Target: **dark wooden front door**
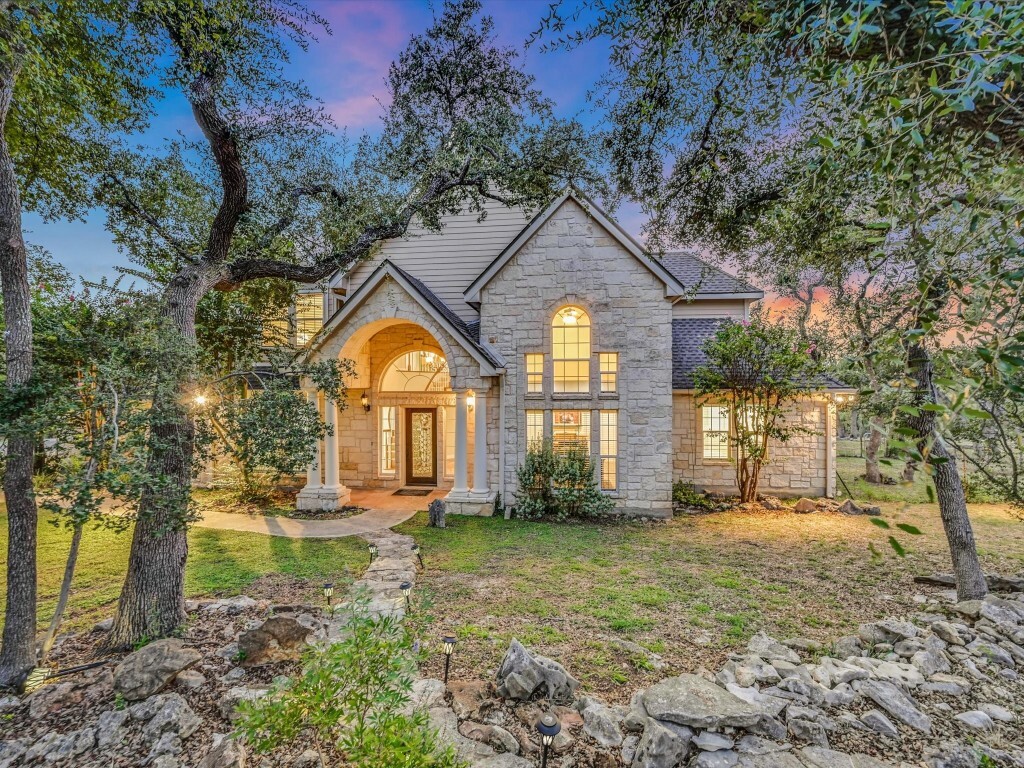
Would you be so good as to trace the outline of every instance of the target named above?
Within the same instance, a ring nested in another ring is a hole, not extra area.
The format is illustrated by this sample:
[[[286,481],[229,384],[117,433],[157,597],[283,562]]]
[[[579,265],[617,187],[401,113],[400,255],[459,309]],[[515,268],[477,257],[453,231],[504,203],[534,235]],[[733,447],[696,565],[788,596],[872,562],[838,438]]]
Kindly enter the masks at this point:
[[[406,464],[406,483],[412,485],[437,485],[437,469],[436,450],[437,440],[436,409],[409,408],[405,410],[406,416],[405,424],[406,446],[405,452]]]

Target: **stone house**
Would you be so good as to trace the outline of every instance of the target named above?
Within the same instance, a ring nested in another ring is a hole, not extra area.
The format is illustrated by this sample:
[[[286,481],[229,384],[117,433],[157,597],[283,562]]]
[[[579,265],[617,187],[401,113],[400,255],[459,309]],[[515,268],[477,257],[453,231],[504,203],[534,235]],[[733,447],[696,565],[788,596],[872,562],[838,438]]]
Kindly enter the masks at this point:
[[[683,252],[653,258],[595,204],[576,193],[566,192],[533,217],[496,203],[488,204],[483,220],[476,213],[447,217],[441,232],[419,230],[383,244],[374,257],[332,277],[322,292],[303,292],[295,307],[292,326],[312,357],[354,360],[355,370],[343,408],[307,390],[336,434],[325,439],[298,499],[301,508],[326,508],[346,503],[352,488],[436,487],[445,490],[450,513],[492,514],[496,494],[513,506],[517,491],[516,471],[531,444],[550,439],[557,449],[571,443],[588,445],[600,487],[623,513],[669,517],[673,482],[681,479],[707,491],[735,491],[727,441],[728,411],[720,406],[694,402],[692,372],[700,362],[701,343],[725,319],[745,319],[762,291]],[[802,400],[793,415],[815,432],[775,447],[761,484],[764,492],[779,495],[834,495],[835,396],[843,387],[828,379],[819,392]]]

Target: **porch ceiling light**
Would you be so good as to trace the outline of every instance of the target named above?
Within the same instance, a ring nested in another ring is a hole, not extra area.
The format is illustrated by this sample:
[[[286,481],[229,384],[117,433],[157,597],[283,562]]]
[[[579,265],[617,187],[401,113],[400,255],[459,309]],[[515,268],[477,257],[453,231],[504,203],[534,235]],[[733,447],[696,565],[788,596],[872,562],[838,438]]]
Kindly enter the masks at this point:
[[[542,746],[542,768],[546,768],[548,751],[558,733],[561,729],[560,723],[554,715],[549,712],[542,716],[538,721],[536,725],[536,729],[541,736]]]
[[[360,398],[360,402],[365,412],[369,413],[371,409],[370,399],[367,391],[364,391]]]
[[[443,649],[445,656],[444,683],[447,687],[451,656],[452,656],[457,639],[454,635],[447,635],[442,638]]]
[[[411,582],[406,581],[401,583],[400,589],[404,596],[407,612],[410,608],[410,595],[412,590],[412,586]]]

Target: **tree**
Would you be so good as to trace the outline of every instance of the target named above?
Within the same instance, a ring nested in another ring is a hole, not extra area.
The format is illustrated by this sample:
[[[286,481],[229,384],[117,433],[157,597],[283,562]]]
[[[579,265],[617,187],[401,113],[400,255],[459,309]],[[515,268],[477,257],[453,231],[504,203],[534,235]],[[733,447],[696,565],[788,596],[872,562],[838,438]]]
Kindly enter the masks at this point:
[[[5,330],[4,411],[25,411],[31,407],[35,382],[32,343],[31,291],[21,217],[23,208],[37,210],[48,216],[74,214],[86,200],[84,181],[87,168],[103,150],[103,145],[93,140],[96,132],[111,128],[130,129],[144,116],[138,108],[147,102],[138,72],[124,55],[132,41],[114,29],[124,12],[122,5],[90,0],[11,2],[0,2],[0,264]],[[6,448],[3,484],[8,516],[7,604],[0,659],[0,686],[14,685],[35,664],[36,602],[36,539],[37,511],[31,476],[38,436],[21,428],[25,423],[13,419],[3,425]]]
[[[905,372],[899,383],[908,393],[898,447],[927,470],[936,492],[962,599],[982,597],[987,590],[964,501],[963,484],[942,435],[939,415],[966,402],[960,395],[941,396],[933,372],[935,354],[942,354],[941,335],[964,307],[992,308],[1019,289],[1019,245],[1012,225],[1021,212],[1020,161],[1024,146],[1021,93],[1024,10],[1021,6],[919,0],[879,3],[764,0],[704,0],[687,4],[664,0],[593,1],[585,4],[593,13],[584,28],[566,32],[570,22],[554,13],[545,25],[563,36],[555,44],[574,45],[599,37],[609,37],[613,54],[604,97],[611,126],[608,151],[620,189],[641,199],[652,216],[650,230],[655,244],[722,232],[723,213],[751,224],[778,211],[777,202],[796,197],[821,201],[813,216],[857,221],[866,208],[851,205],[856,199],[868,204],[871,249],[893,254],[914,288],[904,326],[897,329]],[[1024,339],[991,339],[987,354],[1010,369],[1017,366]],[[791,163],[786,148],[796,144],[812,152],[809,162]],[[967,331],[984,334],[984,321],[971,310],[974,326]]]
[[[794,403],[815,389],[820,371],[812,346],[799,340],[797,334],[779,325],[770,324],[759,317],[750,322],[728,322],[702,344],[706,361],[694,370],[695,393],[700,403],[726,403],[729,413],[729,437],[730,453],[736,468],[736,480],[741,502],[756,501],[761,469],[769,460],[769,449],[773,441],[784,443],[799,434],[806,434],[810,431],[797,421],[788,420]]]
[[[304,48],[321,19],[294,3],[269,1],[142,2],[135,28],[171,62],[163,76],[189,99],[202,141],[176,140],[162,157],[123,156],[105,173],[102,194],[116,239],[162,287],[162,310],[189,352],[167,366],[166,377],[153,391],[149,476],[162,479],[141,495],[127,575],[109,641],[117,647],[173,632],[184,620],[183,573],[188,550],[185,535],[196,431],[187,403],[196,386],[196,311],[211,290],[233,291],[252,281],[272,278],[311,284],[368,256],[380,241],[403,235],[414,218],[437,229],[442,215],[467,209],[482,212],[486,198],[514,205],[538,206],[566,184],[589,179],[582,153],[588,142],[578,123],[557,121],[510,49],[495,46],[491,19],[480,17],[478,0],[449,1],[427,32],[415,36],[388,73],[389,103],[380,140],[361,139],[340,159],[326,139],[327,123],[301,84],[285,81],[278,66],[290,43]]]

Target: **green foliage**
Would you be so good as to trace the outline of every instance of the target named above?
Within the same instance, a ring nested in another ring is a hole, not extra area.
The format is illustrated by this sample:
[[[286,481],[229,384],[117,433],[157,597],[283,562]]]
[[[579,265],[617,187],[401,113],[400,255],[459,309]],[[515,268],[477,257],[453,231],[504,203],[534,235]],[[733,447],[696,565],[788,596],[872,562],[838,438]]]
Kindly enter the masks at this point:
[[[308,651],[300,674],[257,701],[242,703],[238,731],[259,754],[284,746],[312,743],[328,764],[340,761],[355,768],[373,768],[384,765],[406,768],[457,768],[462,765],[451,746],[442,748],[424,710],[406,713],[416,669],[414,642],[398,620],[390,617],[372,618],[367,613],[365,600],[340,607],[346,628],[342,638],[328,645],[317,646]]]
[[[674,504],[685,507],[709,510],[714,508],[714,502],[703,493],[697,491],[694,485],[679,479],[673,484],[672,497]]]
[[[570,446],[564,450],[555,452],[550,441],[544,441],[541,445],[528,449],[524,462],[517,470],[520,491],[515,508],[517,516],[524,519],[533,519],[552,514],[559,522],[571,518],[594,517],[609,512],[614,506],[613,501],[599,490],[594,474],[594,465],[586,448],[582,446]]]
[[[761,467],[769,460],[768,451],[771,441],[786,442],[795,435],[810,433],[799,421],[787,421],[787,413],[796,400],[815,389],[820,368],[812,348],[799,340],[793,331],[757,316],[750,322],[727,322],[702,345],[706,361],[694,371],[695,392],[702,404],[723,402],[729,409],[729,442],[737,469],[736,475],[741,502],[755,500]]]

